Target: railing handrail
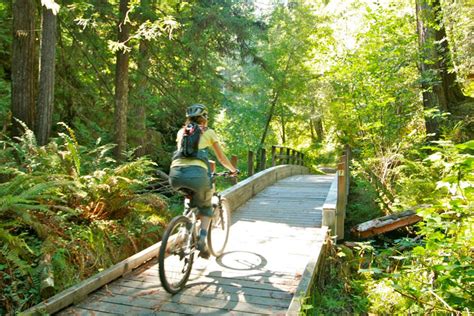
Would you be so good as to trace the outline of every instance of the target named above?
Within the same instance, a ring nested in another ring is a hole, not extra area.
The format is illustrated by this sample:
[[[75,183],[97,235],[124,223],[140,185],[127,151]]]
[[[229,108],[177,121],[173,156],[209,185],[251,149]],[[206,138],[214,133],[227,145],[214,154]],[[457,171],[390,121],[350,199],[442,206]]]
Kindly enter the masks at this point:
[[[300,151],[294,149],[287,146],[279,145],[271,145],[271,159],[269,167],[273,167],[281,164],[298,165],[304,166],[304,159],[305,155]],[[248,175],[250,176],[254,174],[255,169],[259,171],[265,170],[267,167],[267,152],[266,148],[260,148],[256,155],[254,151],[248,150],[248,161],[247,165],[248,169]],[[276,152],[278,148],[279,153]]]
[[[346,213],[347,200],[349,192],[349,183],[350,179],[349,168],[351,152],[350,148],[346,145],[344,149],[344,155],[341,156],[337,165],[337,174],[332,184],[323,207],[323,215],[322,226],[328,226],[331,236],[336,236],[337,241],[338,240],[344,239],[344,224]]]

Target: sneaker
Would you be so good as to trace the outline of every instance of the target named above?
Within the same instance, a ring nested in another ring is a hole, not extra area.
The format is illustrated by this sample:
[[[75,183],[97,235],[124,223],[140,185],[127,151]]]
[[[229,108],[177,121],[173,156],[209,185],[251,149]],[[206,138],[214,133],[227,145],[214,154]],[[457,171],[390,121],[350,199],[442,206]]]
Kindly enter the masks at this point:
[[[206,236],[200,236],[199,240],[198,240],[196,248],[200,251],[199,255],[197,256],[204,258],[204,259],[208,259],[210,256],[209,250],[207,249],[206,240]]]
[[[203,251],[202,249],[198,255],[200,257],[204,259],[209,259],[210,257],[210,251],[209,253],[208,249],[204,249]]]

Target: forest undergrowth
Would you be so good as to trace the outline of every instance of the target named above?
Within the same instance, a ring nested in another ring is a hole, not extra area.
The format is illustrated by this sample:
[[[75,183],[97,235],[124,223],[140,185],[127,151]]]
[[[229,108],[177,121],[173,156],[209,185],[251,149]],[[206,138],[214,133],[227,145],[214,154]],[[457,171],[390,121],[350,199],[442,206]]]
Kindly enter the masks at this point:
[[[74,133],[68,126],[62,125],[64,132],[45,146],[38,146],[32,132],[25,127],[25,133],[17,139],[3,138],[0,142],[0,178],[0,240],[3,245],[0,250],[0,314],[14,314],[34,305],[42,300],[91,276],[159,241],[165,224],[171,215],[167,210],[167,197],[146,191],[147,185],[154,181],[155,166],[149,159],[141,158],[119,163],[110,158],[109,152],[114,146],[97,144],[93,149],[84,148],[77,143]]]
[[[395,165],[392,183],[396,197],[390,204],[393,212],[409,209],[415,210],[422,219],[418,224],[366,240],[359,240],[347,234],[345,241],[353,241],[346,245],[342,242],[329,247],[321,279],[313,286],[312,295],[305,301],[303,314],[312,315],[422,314],[469,315],[474,310],[472,285],[474,274],[472,252],[474,248],[472,233],[474,228],[472,215],[474,196],[473,184],[474,172],[474,140],[455,145],[450,141],[436,141],[428,145],[422,144],[414,145],[400,157],[400,163]],[[380,200],[383,194],[376,189],[360,164],[354,163],[352,173],[352,179],[346,218],[346,229],[357,224],[389,213]]]

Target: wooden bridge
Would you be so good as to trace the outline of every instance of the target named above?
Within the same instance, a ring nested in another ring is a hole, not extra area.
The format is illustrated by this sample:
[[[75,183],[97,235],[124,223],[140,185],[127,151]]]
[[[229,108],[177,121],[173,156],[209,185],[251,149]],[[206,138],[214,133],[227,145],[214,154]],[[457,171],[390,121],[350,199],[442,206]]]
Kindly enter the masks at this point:
[[[306,167],[293,165],[281,165],[260,172],[223,192],[225,206],[232,210],[232,223],[228,245],[222,257],[205,260],[200,258],[195,261],[190,279],[186,288],[174,296],[167,293],[160,284],[156,257],[160,243],[156,244],[141,252],[24,312],[28,315],[43,313],[65,315],[127,315],[228,314],[232,315],[253,314],[295,315],[299,313],[302,301],[307,295],[315,276],[325,242],[328,236],[328,225],[333,232],[338,230],[337,201],[333,195],[337,193],[338,181],[340,186],[343,178],[334,174],[324,175],[310,175]],[[327,226],[321,226],[324,221]]]

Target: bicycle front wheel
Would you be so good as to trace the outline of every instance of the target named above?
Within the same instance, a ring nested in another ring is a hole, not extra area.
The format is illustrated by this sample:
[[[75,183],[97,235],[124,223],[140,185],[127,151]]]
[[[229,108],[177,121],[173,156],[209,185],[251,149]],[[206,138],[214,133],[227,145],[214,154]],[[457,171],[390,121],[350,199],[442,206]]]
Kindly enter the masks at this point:
[[[210,253],[216,257],[218,257],[223,254],[226,245],[228,240],[230,225],[230,214],[227,208],[220,204],[214,208],[214,215],[211,221],[210,228],[208,234],[208,245]]]
[[[193,265],[195,241],[195,235],[192,229],[192,224],[190,219],[184,216],[179,216],[172,219],[163,236],[159,252],[159,275],[161,283],[167,292],[174,294],[178,292],[185,286],[190,274]]]

